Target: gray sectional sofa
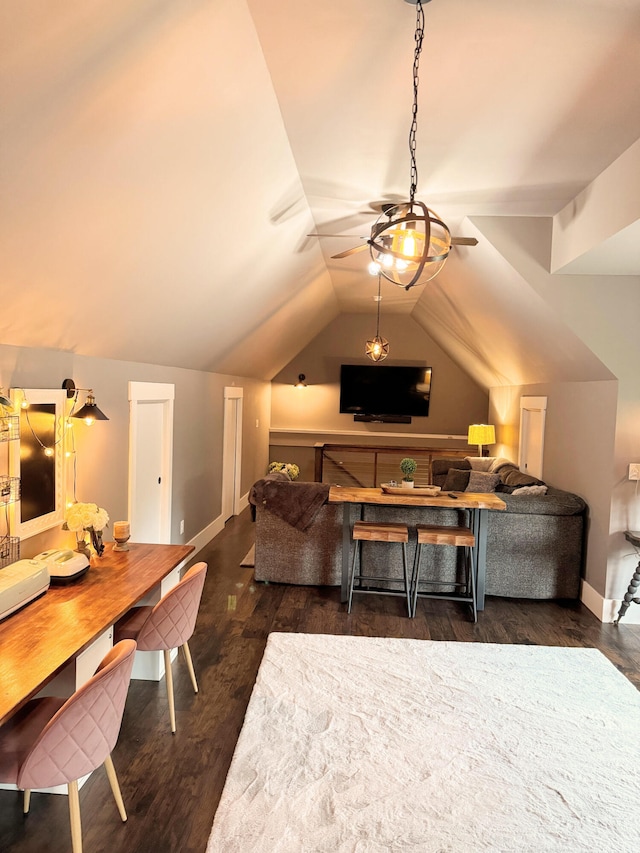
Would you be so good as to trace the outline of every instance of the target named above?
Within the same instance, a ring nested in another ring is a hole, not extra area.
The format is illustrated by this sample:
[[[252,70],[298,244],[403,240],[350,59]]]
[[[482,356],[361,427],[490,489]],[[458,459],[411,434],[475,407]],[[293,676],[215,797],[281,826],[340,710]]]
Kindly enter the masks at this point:
[[[506,504],[506,511],[490,511],[488,517],[486,595],[533,599],[574,599],[578,597],[583,559],[587,506],[579,496],[547,485],[521,472],[509,460],[467,457],[466,459],[442,459],[433,461],[433,482],[449,491],[464,491],[465,473],[494,486],[481,491],[496,491]],[[340,585],[341,579],[342,505],[322,504],[305,530],[299,530],[268,509],[261,496],[266,478],[254,485],[250,499],[255,509],[256,535],[255,578],[259,581],[312,585]],[[367,505],[363,518],[367,520],[404,521],[410,528],[419,523],[455,524],[462,522],[464,511],[423,508],[395,508]],[[431,575],[441,582],[443,591],[458,577],[460,569],[454,548],[434,548],[430,556]],[[400,552],[378,543],[364,543],[362,558],[375,568],[376,573],[400,573]],[[291,482],[278,487],[302,495],[300,483]],[[409,542],[409,560],[413,560],[415,541],[415,536]],[[354,521],[359,509],[352,507]]]

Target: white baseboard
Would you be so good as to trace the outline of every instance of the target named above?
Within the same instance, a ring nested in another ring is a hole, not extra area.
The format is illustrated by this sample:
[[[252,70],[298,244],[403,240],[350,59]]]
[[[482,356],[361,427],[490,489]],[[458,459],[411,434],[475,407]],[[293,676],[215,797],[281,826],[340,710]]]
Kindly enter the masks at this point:
[[[222,519],[222,515],[220,515],[204,528],[186,544],[194,546],[195,550],[192,556],[193,557],[201,550],[216,536],[224,529],[224,520]]]
[[[221,514],[217,518],[204,528],[186,544],[193,545],[195,549],[194,556],[201,550],[216,536],[224,529],[225,523]],[[249,491],[238,499],[238,514],[248,507],[249,503]]]
[[[610,599],[606,599],[598,593],[586,582],[582,580],[580,599],[591,612],[603,623],[612,623],[616,618],[622,602],[622,600]],[[640,605],[636,605],[632,603],[624,615],[620,624],[640,625]]]

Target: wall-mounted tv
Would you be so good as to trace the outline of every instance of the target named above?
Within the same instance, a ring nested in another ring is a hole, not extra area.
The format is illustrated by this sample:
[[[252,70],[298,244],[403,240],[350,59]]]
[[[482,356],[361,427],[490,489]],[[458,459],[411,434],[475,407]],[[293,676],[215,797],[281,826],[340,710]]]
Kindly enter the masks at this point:
[[[378,420],[404,422],[410,422],[411,417],[428,417],[430,396],[432,371],[430,367],[391,365],[355,365],[343,364],[341,368],[340,391],[340,412],[351,414],[358,420]]]

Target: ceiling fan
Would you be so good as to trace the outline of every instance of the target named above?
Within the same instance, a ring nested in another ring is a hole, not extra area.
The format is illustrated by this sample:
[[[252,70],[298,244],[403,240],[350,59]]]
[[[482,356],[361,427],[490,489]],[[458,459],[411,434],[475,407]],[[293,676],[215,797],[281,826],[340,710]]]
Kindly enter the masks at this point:
[[[416,156],[416,139],[418,104],[419,63],[424,35],[424,21],[423,0],[404,0],[416,7],[415,46],[413,68],[413,103],[409,139],[409,149],[411,166],[409,200],[381,204],[381,214],[371,228],[370,236],[360,238],[366,242],[332,256],[333,260],[345,258],[369,247],[371,258],[369,273],[379,275],[407,290],[416,285],[434,278],[442,268],[453,245],[477,245],[476,238],[453,238],[446,224],[425,204],[415,198],[418,179]],[[344,236],[336,235],[313,234],[308,236]]]
[[[372,260],[368,270],[374,275],[380,272],[388,279],[399,285],[406,287],[406,278],[409,273],[414,282],[421,276],[425,263],[432,264],[446,260],[451,246],[476,246],[479,240],[472,237],[452,237],[446,226],[433,211],[421,202],[413,200],[399,203],[382,203],[380,216],[373,225],[369,236],[360,236],[363,243],[331,256],[334,259],[342,259],[369,248]],[[352,235],[313,233],[306,236],[341,238]]]
[[[376,235],[376,223],[372,227],[371,232],[369,236],[352,237],[352,235],[342,234],[321,233],[315,232],[307,234],[308,237],[329,238],[347,238],[363,240],[367,242],[353,247],[330,257],[333,259],[341,259],[364,250],[369,246]],[[404,208],[405,212],[409,210],[410,202],[403,202],[402,204],[396,203],[382,203],[379,207],[383,214],[391,217],[397,208]],[[478,242],[477,238],[469,237],[450,237],[451,245],[464,246],[476,246]],[[437,219],[437,217],[431,209],[428,209],[431,215]],[[385,229],[389,223],[385,223]]]

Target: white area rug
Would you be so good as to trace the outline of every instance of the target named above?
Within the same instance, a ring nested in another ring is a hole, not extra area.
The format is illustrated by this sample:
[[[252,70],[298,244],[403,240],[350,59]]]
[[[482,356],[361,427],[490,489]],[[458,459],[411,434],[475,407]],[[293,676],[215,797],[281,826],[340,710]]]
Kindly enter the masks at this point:
[[[640,693],[598,650],[295,634],[270,634],[208,844],[207,853],[272,853],[426,851],[436,853],[576,851],[630,853],[640,850],[639,794],[640,790]]]

